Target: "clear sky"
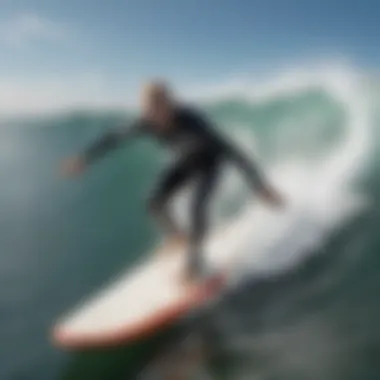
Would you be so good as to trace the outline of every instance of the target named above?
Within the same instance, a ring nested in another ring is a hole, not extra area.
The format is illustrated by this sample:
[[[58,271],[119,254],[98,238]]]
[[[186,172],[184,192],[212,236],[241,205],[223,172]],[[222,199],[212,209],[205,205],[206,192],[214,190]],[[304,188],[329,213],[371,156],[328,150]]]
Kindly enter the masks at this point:
[[[131,95],[143,78],[163,75],[184,86],[195,83],[218,82],[241,72],[264,69],[305,58],[343,57],[365,66],[377,67],[380,62],[379,46],[380,26],[380,0],[144,0],[0,0],[0,109],[17,108],[16,103],[28,103],[31,107],[43,107],[42,103],[67,103],[70,96],[78,102],[116,102]]]

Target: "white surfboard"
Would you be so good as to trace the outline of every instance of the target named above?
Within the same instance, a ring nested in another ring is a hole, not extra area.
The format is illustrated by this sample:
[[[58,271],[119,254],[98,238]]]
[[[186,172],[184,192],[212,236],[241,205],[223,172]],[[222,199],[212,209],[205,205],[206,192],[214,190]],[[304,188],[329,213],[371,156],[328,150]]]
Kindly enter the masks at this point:
[[[245,240],[242,235],[249,233],[248,225],[238,223],[219,230],[215,235],[211,237],[205,248],[207,266],[216,274],[199,284],[186,287],[180,280],[180,275],[185,263],[185,252],[172,252],[165,255],[151,255],[134,268],[130,269],[117,280],[91,299],[57,322],[53,329],[53,340],[59,347],[73,348],[96,347],[109,346],[123,344],[148,335],[173,322],[220,293],[227,280],[227,269],[240,248],[238,244]]]

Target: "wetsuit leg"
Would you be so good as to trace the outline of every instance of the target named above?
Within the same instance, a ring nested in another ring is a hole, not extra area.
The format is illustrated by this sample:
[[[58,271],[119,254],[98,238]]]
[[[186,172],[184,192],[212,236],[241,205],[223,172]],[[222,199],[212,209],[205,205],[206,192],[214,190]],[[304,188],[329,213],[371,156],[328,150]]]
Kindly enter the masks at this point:
[[[174,194],[192,178],[197,170],[197,166],[191,158],[187,157],[178,161],[162,174],[156,186],[153,190],[148,203],[149,210],[168,234],[180,234],[181,232],[178,226],[173,219],[168,209],[168,202]]]
[[[192,275],[198,275],[202,269],[202,246],[208,230],[208,207],[219,176],[219,171],[220,165],[217,159],[212,159],[208,160],[205,160],[198,177],[198,181],[193,195],[194,195],[191,212],[190,250],[188,259],[189,271]]]

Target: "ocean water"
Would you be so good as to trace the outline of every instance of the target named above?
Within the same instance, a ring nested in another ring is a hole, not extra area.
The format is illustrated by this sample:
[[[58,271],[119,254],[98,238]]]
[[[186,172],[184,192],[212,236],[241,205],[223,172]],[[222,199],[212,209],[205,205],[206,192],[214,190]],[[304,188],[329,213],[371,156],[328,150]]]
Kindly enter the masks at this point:
[[[216,308],[212,321],[218,336],[214,362],[207,365],[216,378],[234,379],[285,380],[376,380],[380,378],[380,304],[378,293],[380,282],[379,189],[379,112],[380,88],[365,73],[343,66],[329,66],[316,69],[301,68],[285,72],[261,83],[247,82],[214,90],[198,102],[200,107],[251,156],[259,160],[272,180],[288,199],[287,209],[279,214],[268,210],[251,196],[239,174],[227,167],[215,206],[213,223],[251,219],[249,239],[239,257],[240,264],[236,269],[234,285],[224,300]],[[138,141],[114,153],[95,166],[82,179],[68,180],[60,177],[58,170],[61,159],[78,151],[108,128],[122,119],[134,117],[132,112],[112,111],[76,111],[40,116],[9,118],[1,120],[0,137],[0,371],[0,380],[36,379],[132,379],[160,349],[167,337],[156,337],[133,345],[110,350],[70,353],[55,349],[49,339],[49,330],[55,319],[69,308],[99,288],[150,250],[159,237],[145,210],[146,195],[166,157],[152,141]],[[177,201],[179,216],[184,217],[185,195]]]

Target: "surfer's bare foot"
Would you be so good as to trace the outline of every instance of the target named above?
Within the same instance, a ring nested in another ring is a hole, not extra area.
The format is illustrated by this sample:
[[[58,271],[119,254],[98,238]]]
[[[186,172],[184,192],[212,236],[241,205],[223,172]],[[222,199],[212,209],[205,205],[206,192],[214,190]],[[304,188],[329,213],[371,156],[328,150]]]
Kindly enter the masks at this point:
[[[200,276],[195,273],[193,272],[195,271],[186,270],[182,272],[180,276],[180,281],[183,286],[187,286],[188,287],[193,285],[200,281]]]
[[[179,234],[170,237],[163,243],[160,249],[160,253],[164,254],[163,255],[172,253],[177,251],[186,247],[188,242],[187,236],[183,234]]]

